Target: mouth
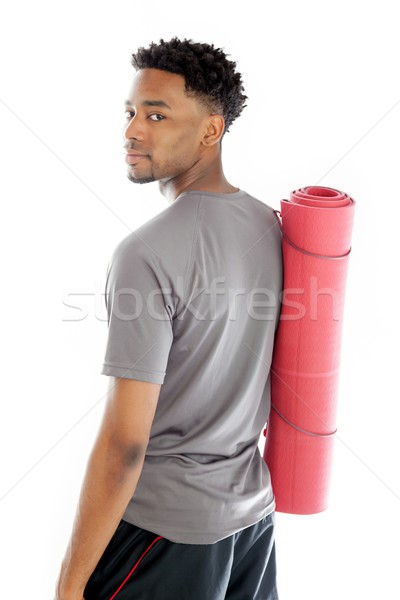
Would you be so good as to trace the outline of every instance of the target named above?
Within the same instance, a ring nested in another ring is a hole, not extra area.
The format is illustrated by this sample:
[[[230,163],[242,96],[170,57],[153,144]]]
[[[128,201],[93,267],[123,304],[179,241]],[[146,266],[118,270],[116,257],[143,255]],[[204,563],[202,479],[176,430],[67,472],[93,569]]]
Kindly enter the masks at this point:
[[[148,158],[146,155],[140,154],[126,153],[125,158],[126,163],[131,164],[136,164],[136,163]]]

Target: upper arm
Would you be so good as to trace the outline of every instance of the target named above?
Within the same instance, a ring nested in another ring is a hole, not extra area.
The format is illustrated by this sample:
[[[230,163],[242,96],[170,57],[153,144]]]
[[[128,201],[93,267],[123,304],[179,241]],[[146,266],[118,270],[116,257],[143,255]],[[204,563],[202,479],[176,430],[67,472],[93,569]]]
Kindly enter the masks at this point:
[[[142,250],[135,237],[128,235],[116,248],[107,269],[106,290],[105,298],[108,318],[108,336],[102,372],[109,377],[109,386],[106,405],[99,435],[99,443],[106,446],[106,453],[111,452],[118,460],[122,457],[134,460],[137,455],[143,456],[147,447],[161,387],[165,377],[168,358],[173,339],[172,317],[170,313],[169,288],[152,257]]]
[[[152,425],[160,392],[161,384],[116,377],[110,377],[106,404],[100,431],[98,436],[129,461],[139,455],[144,454],[148,444]]]
[[[172,316],[171,295],[172,291],[163,270],[157,266],[157,262],[134,244],[136,240],[128,236],[117,247],[108,268],[106,283],[105,298],[108,320],[108,336],[102,371],[104,375],[150,382],[160,384],[164,382],[169,354],[174,339]]]

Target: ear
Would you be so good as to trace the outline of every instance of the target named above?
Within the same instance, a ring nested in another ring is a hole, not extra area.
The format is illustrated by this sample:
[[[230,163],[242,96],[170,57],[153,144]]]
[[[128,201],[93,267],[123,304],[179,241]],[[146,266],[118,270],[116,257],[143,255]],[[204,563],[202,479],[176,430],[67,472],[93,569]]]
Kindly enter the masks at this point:
[[[202,140],[202,144],[207,147],[213,146],[218,143],[222,136],[224,132],[225,124],[224,117],[220,114],[211,114],[208,120],[208,123]]]

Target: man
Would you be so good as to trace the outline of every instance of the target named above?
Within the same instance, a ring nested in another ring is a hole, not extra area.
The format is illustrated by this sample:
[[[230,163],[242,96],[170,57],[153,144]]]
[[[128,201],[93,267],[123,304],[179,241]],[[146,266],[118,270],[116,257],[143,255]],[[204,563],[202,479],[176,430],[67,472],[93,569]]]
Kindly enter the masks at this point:
[[[268,469],[257,445],[270,411],[270,368],[274,338],[280,314],[280,295],[283,281],[280,231],[272,208],[227,181],[221,163],[221,141],[228,128],[243,110],[245,99],[241,77],[222,50],[210,45],[175,38],[139,49],[131,58],[136,71],[126,105],[126,124],[124,134],[128,178],[135,183],[158,181],[160,190],[168,202],[167,208],[123,239],[114,250],[107,272],[106,301],[108,316],[108,339],[102,373],[111,377],[103,421],[89,459],[71,539],[61,569],[57,585],[57,600],[151,599],[156,600],[268,600],[277,599],[274,530],[274,498]],[[239,148],[245,165],[249,148]]]

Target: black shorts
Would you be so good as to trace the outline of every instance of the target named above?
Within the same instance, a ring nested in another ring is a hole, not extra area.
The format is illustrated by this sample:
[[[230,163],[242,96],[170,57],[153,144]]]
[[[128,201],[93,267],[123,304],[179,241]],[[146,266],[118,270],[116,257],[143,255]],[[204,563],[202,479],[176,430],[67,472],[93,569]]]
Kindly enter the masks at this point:
[[[84,593],[84,600],[160,600],[278,600],[276,584],[275,539],[275,513],[273,512],[258,522],[213,544],[184,544],[171,541],[155,533],[121,520],[115,532],[87,583]]]

